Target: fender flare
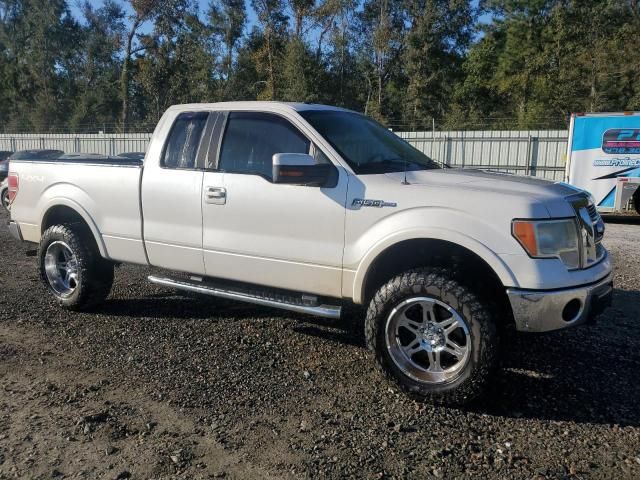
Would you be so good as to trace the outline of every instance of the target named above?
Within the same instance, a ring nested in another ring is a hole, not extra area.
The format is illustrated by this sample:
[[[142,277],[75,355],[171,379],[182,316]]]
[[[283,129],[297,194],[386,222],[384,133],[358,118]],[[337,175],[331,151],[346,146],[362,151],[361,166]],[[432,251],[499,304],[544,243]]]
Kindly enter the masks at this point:
[[[93,236],[100,253],[103,258],[109,258],[105,244],[97,226],[88,212],[78,203],[70,199],[62,197],[54,197],[47,201],[42,210],[44,213],[41,215],[40,224],[42,230],[45,220],[51,209],[61,206],[69,208],[77,213],[85,222],[89,228]]]
[[[480,241],[458,231],[440,228],[424,228],[420,229],[413,229],[397,232],[384,238],[378,242],[365,253],[355,273],[353,284],[353,302],[359,304],[363,302],[365,284],[368,273],[375,260],[387,249],[401,242],[409,240],[440,240],[449,242],[463,247],[479,256],[496,274],[504,286],[517,286],[518,283],[512,271],[500,257]]]

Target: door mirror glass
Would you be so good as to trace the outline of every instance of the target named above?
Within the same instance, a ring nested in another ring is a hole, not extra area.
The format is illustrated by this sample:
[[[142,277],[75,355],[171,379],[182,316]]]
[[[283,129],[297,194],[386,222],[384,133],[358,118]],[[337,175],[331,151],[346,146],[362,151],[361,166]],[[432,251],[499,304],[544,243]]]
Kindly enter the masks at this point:
[[[292,153],[278,153],[273,155],[272,159],[273,167],[273,183],[313,186],[326,186],[330,177],[333,168],[330,163],[317,163],[313,156],[308,154]]]

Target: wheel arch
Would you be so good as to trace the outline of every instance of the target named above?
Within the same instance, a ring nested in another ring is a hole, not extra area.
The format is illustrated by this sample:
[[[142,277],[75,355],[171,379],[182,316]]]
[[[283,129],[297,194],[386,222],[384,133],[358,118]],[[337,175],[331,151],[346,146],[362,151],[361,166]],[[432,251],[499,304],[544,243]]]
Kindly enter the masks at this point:
[[[449,239],[426,237],[417,237],[398,241],[381,248],[373,255],[369,255],[367,263],[358,270],[354,287],[354,302],[367,304],[376,292],[386,281],[403,272],[415,268],[437,266],[454,269],[464,282],[480,288],[494,299],[500,308],[505,310],[508,319],[512,318],[510,306],[506,293],[506,287],[516,283],[512,273],[495,254],[455,242]]]
[[[72,201],[67,199],[62,199],[48,206],[45,210],[40,223],[41,235],[52,225],[70,223],[82,224],[91,234],[100,253],[103,258],[108,258],[107,251],[98,229],[88,213],[79,205]]]

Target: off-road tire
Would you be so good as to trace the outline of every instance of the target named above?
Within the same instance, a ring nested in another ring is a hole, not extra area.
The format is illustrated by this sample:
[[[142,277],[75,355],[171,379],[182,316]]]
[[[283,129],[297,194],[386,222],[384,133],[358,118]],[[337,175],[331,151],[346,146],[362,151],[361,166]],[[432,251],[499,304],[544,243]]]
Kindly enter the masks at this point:
[[[425,268],[408,271],[391,279],[377,291],[369,305],[365,322],[365,334],[367,346],[375,355],[376,364],[388,378],[397,384],[400,389],[418,401],[449,405],[464,405],[481,396],[484,392],[496,367],[498,352],[498,338],[495,317],[490,301],[485,301],[471,288],[463,284],[445,269],[435,268]],[[409,377],[394,363],[387,349],[385,328],[388,317],[394,308],[406,299],[420,296],[434,298],[451,306],[466,322],[470,332],[472,349],[466,364],[456,377],[445,383],[431,384],[417,381]]]
[[[9,211],[9,196],[8,198],[9,192],[7,187],[0,192],[0,204],[1,202],[3,208],[7,211]]]
[[[72,310],[84,310],[89,309],[103,302],[108,296],[111,290],[114,278],[114,264],[101,257],[94,239],[86,227],[80,224],[64,224],[51,226],[43,233],[38,250],[38,262],[40,277],[46,288],[53,296],[57,304],[64,308]],[[76,289],[68,296],[61,296],[53,289],[48,280],[44,266],[45,256],[48,246],[55,241],[61,241],[67,244],[75,255],[78,263],[78,279]]]
[[[640,215],[640,187],[638,187],[633,196],[633,205],[637,213]]]

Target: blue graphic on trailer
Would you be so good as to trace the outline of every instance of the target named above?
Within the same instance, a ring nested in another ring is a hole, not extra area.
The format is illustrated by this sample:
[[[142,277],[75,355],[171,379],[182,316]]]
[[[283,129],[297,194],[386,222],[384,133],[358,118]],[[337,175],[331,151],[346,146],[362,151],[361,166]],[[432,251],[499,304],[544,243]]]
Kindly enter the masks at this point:
[[[608,154],[628,155],[630,154],[635,155],[640,154],[640,129],[635,128],[633,129],[609,129],[604,133],[602,143],[602,150]]]
[[[596,149],[602,148],[603,142],[603,135],[607,130],[638,129],[639,125],[639,121],[638,116],[618,116],[614,117],[576,117],[574,121],[574,129],[572,151]]]

